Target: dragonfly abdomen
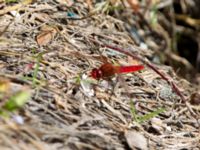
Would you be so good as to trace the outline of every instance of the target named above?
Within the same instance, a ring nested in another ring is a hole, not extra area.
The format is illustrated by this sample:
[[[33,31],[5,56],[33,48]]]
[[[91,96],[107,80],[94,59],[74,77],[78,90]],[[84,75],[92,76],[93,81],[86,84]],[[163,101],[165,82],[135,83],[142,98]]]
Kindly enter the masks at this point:
[[[119,69],[119,73],[130,73],[136,71],[138,71],[144,69],[144,66],[142,65],[136,65],[132,66],[121,66]]]

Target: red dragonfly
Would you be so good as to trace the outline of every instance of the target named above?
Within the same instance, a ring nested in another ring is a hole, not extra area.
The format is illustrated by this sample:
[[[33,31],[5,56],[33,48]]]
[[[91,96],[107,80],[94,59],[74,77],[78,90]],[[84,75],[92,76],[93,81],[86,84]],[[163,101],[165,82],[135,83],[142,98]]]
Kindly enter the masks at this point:
[[[144,69],[144,66],[143,65],[139,65],[125,66],[115,66],[110,63],[106,62],[108,63],[105,63],[98,68],[95,68],[91,71],[90,76],[95,79],[97,80],[102,79],[108,78],[116,74],[129,73],[137,71]]]

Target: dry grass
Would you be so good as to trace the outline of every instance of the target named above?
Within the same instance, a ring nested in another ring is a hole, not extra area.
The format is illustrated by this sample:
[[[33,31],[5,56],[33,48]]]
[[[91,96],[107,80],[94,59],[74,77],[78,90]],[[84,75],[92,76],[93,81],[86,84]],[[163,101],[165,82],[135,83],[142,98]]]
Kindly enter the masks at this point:
[[[99,83],[90,83],[96,95],[90,97],[77,80],[84,74],[90,72],[91,69],[102,64],[100,55],[107,56],[109,60],[121,63],[128,63],[128,57],[94,44],[89,38],[93,37],[102,42],[117,45],[121,47],[127,48],[144,58],[153,54],[152,50],[138,49],[133,46],[134,43],[123,26],[123,22],[110,16],[100,13],[94,14],[87,18],[78,20],[67,19],[67,11],[70,12],[76,11],[79,16],[85,16],[88,12],[84,2],[76,3],[72,6],[68,7],[59,4],[51,0],[47,1],[38,1],[28,5],[16,9],[17,16],[15,17],[10,13],[5,13],[0,16],[0,29],[1,33],[0,40],[0,63],[1,77],[21,86],[29,86],[32,90],[32,98],[18,114],[24,118],[25,123],[21,125],[15,123],[12,119],[8,120],[2,118],[0,122],[0,144],[1,149],[66,149],[128,149],[127,137],[123,134],[128,131],[137,131],[143,135],[148,140],[148,149],[187,149],[200,148],[200,140],[199,127],[197,122],[168,84],[149,68],[146,67],[144,71],[123,76],[126,82],[129,91],[122,85],[117,86],[113,94],[112,87],[108,88]],[[164,72],[174,80],[187,98],[192,88],[190,84],[182,79],[178,78],[170,67],[162,66],[157,67]],[[130,110],[130,101],[133,101],[138,117],[147,114],[160,108],[165,108],[164,112],[156,116],[157,120],[152,118],[140,124],[134,120]],[[191,106],[191,108],[199,117],[200,109]],[[40,45],[38,45],[37,39],[40,34]],[[113,82],[118,82],[114,77]]]

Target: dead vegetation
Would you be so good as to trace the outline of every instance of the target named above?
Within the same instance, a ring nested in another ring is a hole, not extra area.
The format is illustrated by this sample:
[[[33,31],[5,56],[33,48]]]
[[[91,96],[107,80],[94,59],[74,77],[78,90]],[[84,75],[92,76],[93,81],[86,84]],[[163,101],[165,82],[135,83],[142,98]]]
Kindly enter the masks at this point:
[[[153,28],[144,14],[152,13],[152,4],[143,4],[139,5],[130,1],[107,1],[103,2],[81,1],[74,2],[70,0],[65,1],[59,0],[35,1],[25,0],[18,2],[10,2],[0,1],[0,71],[0,92],[9,91],[8,95],[24,89],[29,89],[32,95],[27,104],[20,110],[11,114],[9,118],[1,117],[0,126],[0,149],[7,149],[113,149],[200,149],[199,119],[200,115],[199,105],[190,105],[191,94],[197,89],[187,81],[177,76],[171,67],[163,65],[153,64],[163,57],[183,65],[187,71],[194,70],[193,66],[185,59],[170,50],[170,43],[174,42],[164,27],[158,23]],[[139,72],[123,75],[124,84],[115,77],[109,82],[101,80],[96,82],[87,76],[92,69],[102,64],[102,56],[106,57],[110,62],[121,65],[144,64],[146,69]],[[171,5],[160,0],[156,6],[160,9]],[[194,104],[198,104],[198,93],[191,99],[197,99]],[[5,98],[0,97],[2,106]],[[176,16],[179,20],[184,17]],[[164,16],[157,14],[160,18]],[[193,27],[197,24],[193,22]]]

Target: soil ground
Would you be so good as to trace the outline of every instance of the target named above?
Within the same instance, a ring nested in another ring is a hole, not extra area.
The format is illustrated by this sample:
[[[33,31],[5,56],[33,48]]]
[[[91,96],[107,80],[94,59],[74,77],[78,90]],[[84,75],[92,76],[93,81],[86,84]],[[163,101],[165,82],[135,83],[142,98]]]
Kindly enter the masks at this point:
[[[191,149],[195,150],[200,149],[200,136],[199,132],[200,116],[198,85],[193,84],[177,75],[178,70],[172,68],[177,65],[182,65],[179,73],[186,78],[194,78],[194,67],[187,60],[170,49],[170,45],[173,41],[171,26],[167,29],[163,24],[159,22],[154,25],[149,22],[159,19],[157,21],[164,21],[162,14],[158,13],[156,18],[146,18],[145,14],[155,13],[150,5],[131,5],[131,3],[118,1],[80,1],[44,0],[31,1],[31,0],[8,2],[0,1],[0,85],[1,99],[0,106],[5,107],[6,100],[20,90],[32,93],[27,103],[17,111],[9,112],[9,117],[1,116],[0,121],[0,149],[26,150],[31,149],[35,150],[96,149],[120,150],[127,149],[163,149],[168,150]],[[118,65],[136,65],[141,64],[145,66],[142,71],[114,76],[110,79],[95,80],[89,77],[91,70],[100,66],[106,61]],[[156,6],[161,10],[169,6],[161,1]],[[167,63],[173,67],[162,64],[162,62]],[[190,31],[196,29],[195,25]]]

